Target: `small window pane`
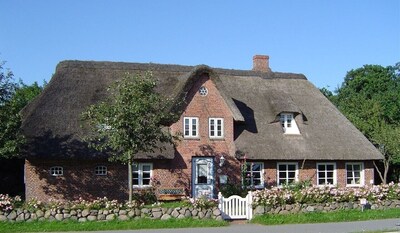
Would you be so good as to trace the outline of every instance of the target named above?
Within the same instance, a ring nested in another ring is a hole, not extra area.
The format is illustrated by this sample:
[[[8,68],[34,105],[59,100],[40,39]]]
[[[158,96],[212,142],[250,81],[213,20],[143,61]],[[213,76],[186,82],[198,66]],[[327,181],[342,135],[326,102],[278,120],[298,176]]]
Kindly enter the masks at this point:
[[[96,166],[95,169],[95,174],[98,175],[107,175],[107,167],[105,166]]]
[[[62,176],[63,174],[63,167],[57,166],[53,167],[51,167],[50,170],[50,175],[53,176]]]

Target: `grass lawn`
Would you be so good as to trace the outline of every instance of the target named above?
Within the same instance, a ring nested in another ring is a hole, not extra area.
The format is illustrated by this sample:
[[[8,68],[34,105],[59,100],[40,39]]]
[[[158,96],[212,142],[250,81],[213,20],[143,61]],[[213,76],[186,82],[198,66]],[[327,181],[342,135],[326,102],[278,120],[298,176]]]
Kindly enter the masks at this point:
[[[66,221],[60,222],[56,221],[48,222],[50,221],[20,222],[0,222],[0,232],[37,232],[72,231],[85,231],[116,230],[139,229],[175,228],[200,227],[217,227],[226,226],[229,224],[224,221],[219,221],[207,219],[208,220],[198,220],[186,218],[186,219],[155,220],[149,219],[144,219],[128,221],[123,221],[93,222],[88,222]]]
[[[379,219],[400,218],[400,209],[393,208],[395,209],[381,210],[365,210],[362,212],[359,210],[344,210],[335,212],[325,213],[310,213],[294,214],[282,215],[272,214],[257,216],[250,222],[254,223],[268,225],[290,224],[313,223],[338,222],[355,221],[370,220]]]

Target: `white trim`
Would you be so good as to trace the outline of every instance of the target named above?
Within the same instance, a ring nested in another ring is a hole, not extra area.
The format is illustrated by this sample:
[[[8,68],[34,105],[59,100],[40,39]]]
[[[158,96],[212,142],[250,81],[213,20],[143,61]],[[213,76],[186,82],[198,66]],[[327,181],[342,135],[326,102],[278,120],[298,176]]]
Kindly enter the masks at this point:
[[[293,113],[282,112],[281,114],[280,112],[280,123],[284,132],[284,134],[300,134],[300,132],[294,117]]]
[[[260,184],[255,186],[253,186],[252,181],[254,181],[254,179],[251,179],[251,183],[249,187],[253,188],[253,187],[257,189],[261,189],[265,187],[264,182],[264,162],[246,162],[247,167],[248,166],[255,165],[255,164],[260,165],[260,171],[253,171],[251,167],[250,173],[260,173]],[[248,171],[246,169],[246,178],[247,176]],[[246,179],[245,177],[244,179]],[[243,180],[242,182],[244,182]]]
[[[209,118],[209,137],[213,139],[217,138],[224,138],[224,120],[223,118],[219,118],[211,117],[213,118]],[[212,130],[211,129],[211,121],[214,121],[214,130]],[[222,127],[220,128],[222,129],[218,130],[218,126]],[[213,131],[214,135],[212,137],[212,131]],[[220,124],[217,123],[220,122]],[[220,135],[217,134],[221,133],[220,134]]]
[[[199,118],[197,117],[184,117],[183,120],[183,134],[184,138],[197,138],[199,134]],[[195,128],[195,134],[193,134],[193,125]],[[188,126],[188,130],[186,135],[186,133],[186,125]],[[186,124],[186,119],[187,121],[188,119],[188,124]],[[195,124],[193,124],[193,120],[195,120]]]
[[[138,164],[133,164],[132,171],[133,174],[137,173],[138,175],[138,179],[137,177],[138,183],[137,185],[133,184],[133,187],[136,188],[151,187],[151,179],[153,176],[153,164],[151,163],[136,163]],[[143,174],[145,173],[149,173],[150,175],[150,179],[149,184],[144,185],[143,183],[144,179]],[[144,171],[143,167],[145,166],[149,166],[150,167],[150,171]],[[132,181],[133,183],[134,178],[132,177],[133,180]],[[138,170],[135,170],[136,169]]]
[[[59,166],[53,166],[52,168],[51,166],[49,172],[51,176],[63,176],[63,167]]]
[[[345,163],[346,181],[346,187],[360,187],[364,186],[365,182],[364,171],[364,162],[348,162],[346,163]],[[350,165],[352,166],[352,176],[351,178],[353,183],[355,181],[354,166],[355,165],[360,165],[360,175],[359,180],[360,178],[360,183],[358,184],[354,183],[352,184],[348,184],[348,171],[347,166]]]
[[[320,186],[333,186],[337,185],[337,174],[336,163],[334,162],[320,162],[316,163],[317,181],[317,185]],[[333,175],[333,183],[331,184],[319,184],[320,177],[319,176],[320,172],[324,172],[325,174],[325,182],[326,182],[328,178],[327,173],[329,170],[327,172],[326,168],[327,165],[332,165],[333,167],[333,171],[332,169]],[[319,171],[319,166],[321,165],[325,166],[325,169],[325,170],[323,170]]]
[[[108,173],[107,166],[103,165],[99,165],[95,167],[95,171],[94,172],[96,176],[106,176]]]
[[[280,183],[280,179],[279,172],[280,174],[279,166],[281,165],[285,165],[286,167],[286,181],[288,181],[288,171],[287,169],[289,165],[295,165],[295,182],[298,182],[298,162],[278,162],[277,165],[277,169],[276,167],[277,173],[277,186],[281,186],[284,185]]]

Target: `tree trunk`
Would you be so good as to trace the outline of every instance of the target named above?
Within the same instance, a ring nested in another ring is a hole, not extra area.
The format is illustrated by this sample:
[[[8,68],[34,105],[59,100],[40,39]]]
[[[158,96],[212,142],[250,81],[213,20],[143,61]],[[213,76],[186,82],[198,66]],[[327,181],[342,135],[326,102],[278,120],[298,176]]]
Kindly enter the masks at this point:
[[[129,202],[132,202],[133,191],[132,170],[132,157],[130,156],[128,160],[128,178],[129,194],[129,199],[128,197]]]
[[[382,175],[382,173],[379,169],[374,160],[373,162],[374,166],[378,173],[382,183],[385,184],[387,183],[387,175],[389,168],[390,161],[389,163],[389,161],[385,159],[383,162],[384,170]]]

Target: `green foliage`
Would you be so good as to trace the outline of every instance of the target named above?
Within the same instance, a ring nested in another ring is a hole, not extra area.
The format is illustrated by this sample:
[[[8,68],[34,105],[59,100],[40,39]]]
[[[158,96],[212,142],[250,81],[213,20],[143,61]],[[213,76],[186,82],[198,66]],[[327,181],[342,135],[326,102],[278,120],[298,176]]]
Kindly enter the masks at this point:
[[[245,197],[247,194],[247,188],[243,187],[242,184],[227,183],[227,184],[222,185],[222,186],[220,189],[221,194],[225,197],[228,197],[233,195],[237,195],[243,197]]]
[[[321,90],[338,108],[369,140],[379,148],[385,157],[384,164],[385,171],[381,178],[385,181],[389,165],[400,165],[400,70],[400,62],[394,66],[383,67],[378,65],[365,65],[364,67],[349,71],[346,76],[342,85],[336,91],[336,95],[330,95],[323,90]]]
[[[20,111],[33,99],[42,91],[43,87],[39,86],[36,82],[31,85],[27,85],[20,81],[19,83],[15,83],[13,79],[13,75],[11,71],[4,72],[3,67],[4,63],[0,63],[0,157],[7,158],[17,157],[19,154],[19,150],[24,141],[24,137],[20,134],[19,129],[21,125],[21,120]]]
[[[163,149],[159,143],[172,143],[172,137],[167,130],[163,130],[163,123],[167,122],[176,115],[167,110],[172,105],[172,101],[163,97],[155,91],[156,86],[156,82],[152,77],[151,73],[146,73],[142,75],[134,75],[126,74],[121,81],[114,83],[109,89],[110,96],[107,100],[91,106],[82,114],[82,119],[88,124],[92,134],[86,139],[90,144],[90,146],[100,151],[108,151],[111,155],[110,160],[125,163],[130,163],[139,152],[152,152],[156,149]]]
[[[144,204],[145,205],[149,205],[153,204],[157,202],[157,198],[154,189],[150,188],[149,189],[145,189],[138,191],[140,192],[133,193],[133,195],[132,200],[138,203]]]
[[[156,150],[162,151],[166,145],[173,143],[173,138],[165,124],[170,122],[177,116],[174,112],[170,110],[173,104],[172,100],[164,97],[155,91],[156,86],[156,82],[153,78],[151,72],[135,75],[127,74],[120,80],[114,83],[108,90],[110,95],[106,100],[95,105],[89,106],[87,110],[82,113],[82,119],[88,128],[89,136],[85,139],[89,144],[89,146],[99,151],[104,151],[108,152],[110,161],[118,161],[128,165],[129,201],[132,201],[132,164],[135,158],[138,153],[150,153]]]

